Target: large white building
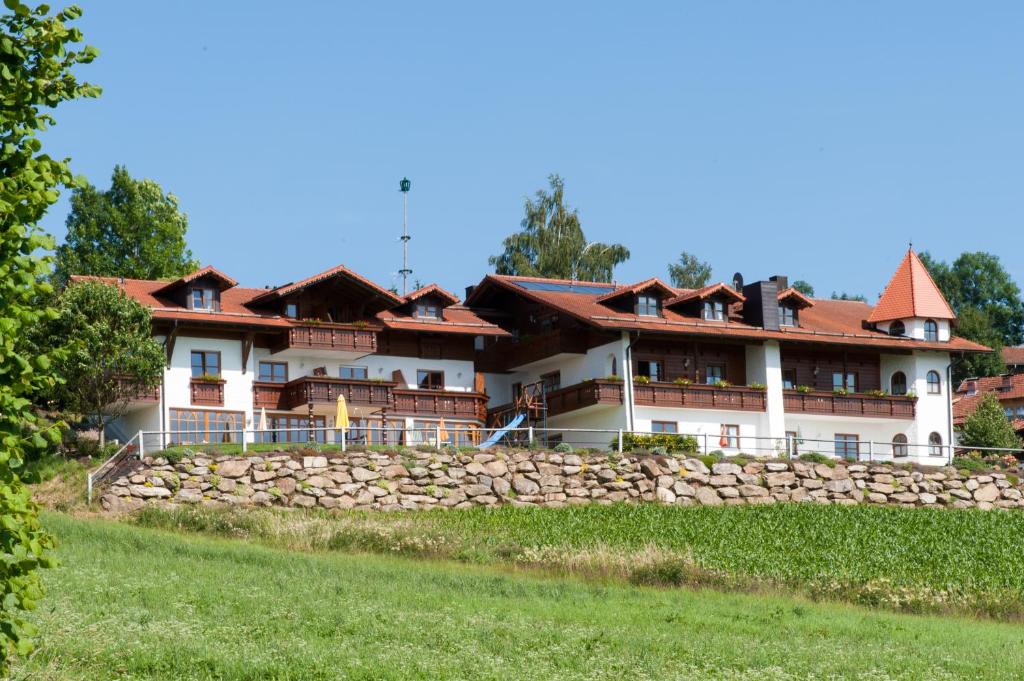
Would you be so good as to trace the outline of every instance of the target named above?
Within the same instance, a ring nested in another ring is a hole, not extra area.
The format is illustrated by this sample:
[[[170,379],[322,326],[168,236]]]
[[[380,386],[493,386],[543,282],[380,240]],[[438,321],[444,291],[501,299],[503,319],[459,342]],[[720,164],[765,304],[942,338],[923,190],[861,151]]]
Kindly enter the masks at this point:
[[[909,250],[877,304],[807,298],[779,276],[749,284],[716,284],[697,290],[676,289],[656,279],[625,285],[489,275],[468,291],[465,303],[434,285],[400,297],[340,266],[296,283],[265,289],[244,288],[210,266],[175,281],[109,280],[152,310],[154,333],[166,349],[167,367],[159,390],[139,397],[126,417],[114,424],[114,435],[126,438],[140,430],[165,431],[159,442],[237,441],[241,431],[262,428],[291,431],[248,433],[247,438],[285,441],[338,438],[338,433],[307,433],[309,427],[332,428],[337,395],[345,395],[353,422],[349,438],[392,444],[428,440],[442,423],[449,442],[478,444],[483,427],[499,427],[521,412],[542,439],[608,447],[616,430],[694,434],[704,449],[767,455],[793,449],[852,457],[939,462],[948,456],[952,436],[950,365],[961,354],[989,350],[952,334],[955,316],[916,255]]]

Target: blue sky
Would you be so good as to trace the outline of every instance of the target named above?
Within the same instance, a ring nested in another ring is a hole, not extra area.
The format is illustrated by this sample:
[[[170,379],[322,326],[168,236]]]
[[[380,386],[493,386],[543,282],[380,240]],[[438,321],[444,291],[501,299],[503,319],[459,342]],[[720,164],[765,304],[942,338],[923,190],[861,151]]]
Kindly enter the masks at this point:
[[[616,271],[619,282],[666,275],[666,264],[685,249],[711,262],[716,280],[741,270],[748,282],[777,272],[812,282],[821,296],[837,289],[877,296],[912,239],[916,247],[948,260],[963,250],[997,251],[1018,281],[1024,280],[1022,179],[1024,175],[1024,4],[1013,2],[810,2],[592,3],[418,3],[144,2],[79,0],[86,13],[79,24],[102,57],[79,73],[104,88],[103,97],[63,106],[46,140],[49,153],[72,156],[74,170],[105,188],[116,162],[176,193],[190,218],[189,243],[198,258],[253,286],[285,283],[341,262],[388,286],[400,266],[401,201],[397,181],[409,176],[412,267],[416,278],[460,292],[483,275],[502,238],[519,227],[523,199],[560,172],[590,240],[619,241],[631,248],[632,259]],[[62,238],[67,204],[62,201],[43,224]]]

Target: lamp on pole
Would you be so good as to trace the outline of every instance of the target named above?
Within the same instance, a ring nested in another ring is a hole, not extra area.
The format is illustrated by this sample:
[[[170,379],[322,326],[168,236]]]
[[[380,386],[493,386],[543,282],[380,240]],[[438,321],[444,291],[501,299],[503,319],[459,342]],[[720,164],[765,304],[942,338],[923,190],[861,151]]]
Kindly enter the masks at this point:
[[[411,181],[404,177],[400,182],[400,191],[403,195],[403,232],[401,239],[403,246],[403,264],[402,268],[399,272],[402,277],[402,292],[403,296],[407,294],[407,280],[412,271],[409,267],[408,258],[408,243],[411,238],[408,232],[407,224],[408,206],[408,193],[411,188]]]

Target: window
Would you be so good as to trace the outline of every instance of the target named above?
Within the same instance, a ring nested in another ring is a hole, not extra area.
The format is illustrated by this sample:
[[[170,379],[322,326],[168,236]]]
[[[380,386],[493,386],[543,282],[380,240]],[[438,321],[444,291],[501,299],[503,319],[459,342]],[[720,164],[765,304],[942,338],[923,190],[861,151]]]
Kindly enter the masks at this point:
[[[368,369],[364,366],[341,366],[339,370],[339,378],[346,379],[351,379],[364,380],[368,379]]]
[[[546,394],[557,390],[561,388],[560,379],[560,371],[556,371],[540,375],[540,378],[543,389]]]
[[[240,412],[170,409],[171,443],[178,444],[224,443],[238,442],[239,431],[244,425],[244,414]]]
[[[721,429],[720,446],[724,448],[739,448],[739,426],[731,424],[722,424]]]
[[[794,307],[786,305],[778,305],[779,324],[783,326],[797,326],[797,312]]]
[[[926,377],[927,383],[927,390],[928,394],[941,394],[941,381],[939,373],[933,370],[928,372]]]
[[[259,364],[258,380],[266,382],[285,383],[288,379],[288,365],[284,362],[269,362],[261,361]]]
[[[892,439],[892,453],[894,457],[907,457],[909,452],[907,435],[901,434],[897,434]]]
[[[784,369],[782,372],[783,387],[786,389],[794,389],[797,385],[797,373],[795,369]]]
[[[936,432],[932,432],[929,436],[928,445],[929,443],[929,455],[938,457],[943,455],[942,448],[943,441],[941,435]]]
[[[905,336],[906,332],[904,323],[901,321],[895,321],[890,324],[888,332],[890,336]]]
[[[1018,406],[1016,409],[1016,415],[1019,419],[1020,418],[1024,419],[1024,406]]]
[[[678,426],[677,422],[665,421],[652,421],[651,426],[651,433],[665,433],[674,434],[678,433]]]
[[[218,307],[218,293],[215,289],[196,288],[191,289],[191,305],[192,309],[209,310],[216,310]]]
[[[709,385],[715,385],[721,382],[724,376],[724,366],[720,365],[708,365],[705,370],[706,378],[705,383]]]
[[[897,371],[892,375],[891,382],[891,389],[890,391],[892,395],[906,395],[907,391],[907,381],[906,376],[902,371]]]
[[[787,448],[790,458],[795,457],[799,454],[798,449],[799,441],[798,432],[794,431],[786,431]]]
[[[420,302],[416,304],[414,315],[419,318],[441,319],[441,309],[435,302]]]
[[[939,340],[937,323],[933,320],[930,319],[925,321],[924,330],[925,340],[935,342]]]
[[[661,362],[654,360],[639,360],[637,364],[637,375],[648,377],[650,381],[657,382],[663,379],[663,376],[661,370]]]
[[[289,302],[285,304],[284,309],[284,316],[295,319],[298,318],[298,307],[296,303]]]
[[[420,389],[431,389],[440,390],[444,388],[444,375],[443,371],[424,370],[417,370],[417,384]]]
[[[649,316],[660,316],[660,299],[656,296],[645,294],[641,294],[637,296],[636,311],[636,315]]]
[[[857,459],[859,455],[859,436],[855,434],[836,434],[834,437],[834,451],[836,456],[848,459]]]
[[[857,392],[857,374],[852,372],[845,373],[840,371],[833,371],[833,390],[844,390],[851,393]]]
[[[704,302],[703,317],[706,320],[710,320],[721,321],[725,319],[725,306],[722,301],[714,300],[708,300]]]
[[[326,428],[326,418],[322,416],[314,416],[311,424],[308,416],[303,416],[287,414],[279,415],[267,414],[267,420],[266,431],[258,431],[255,438],[257,442],[266,443],[301,443],[310,442],[310,428],[319,429]],[[325,430],[314,430],[312,441],[319,443],[326,443],[327,437]]]
[[[191,376],[194,378],[201,378],[205,376],[214,377],[220,377],[221,373],[220,352],[216,351],[191,351]]]
[[[1007,419],[1013,419],[1014,411],[1015,410],[1011,407],[1005,407],[1004,409],[1004,413]]]

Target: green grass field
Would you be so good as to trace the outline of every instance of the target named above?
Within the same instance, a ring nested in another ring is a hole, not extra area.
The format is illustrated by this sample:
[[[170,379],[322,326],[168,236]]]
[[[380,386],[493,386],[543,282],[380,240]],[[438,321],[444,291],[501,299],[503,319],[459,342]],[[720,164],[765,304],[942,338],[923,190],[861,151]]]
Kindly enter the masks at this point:
[[[780,591],[911,612],[960,613],[1015,620],[1024,614],[1024,514],[790,504],[763,506],[680,508],[650,505],[590,505],[556,509],[519,508],[477,509],[455,512],[395,513],[300,513],[272,510],[231,510],[187,507],[172,511],[148,509],[136,521],[143,525],[257,540],[272,546],[304,550],[343,550],[447,558],[471,563],[543,568],[556,573],[595,577],[609,576],[644,584],[708,586],[726,590]]]
[[[609,679],[742,679],[835,678],[888,679],[1018,678],[1024,659],[1024,629],[1014,624],[874,612],[853,606],[816,604],[782,597],[652,588],[504,573],[493,568],[380,556],[288,551],[240,541],[191,536],[103,521],[48,514],[44,523],[61,538],[60,568],[43,573],[49,595],[34,616],[43,632],[37,654],[16,667],[16,678],[49,679]],[[464,523],[486,522],[470,514]]]

